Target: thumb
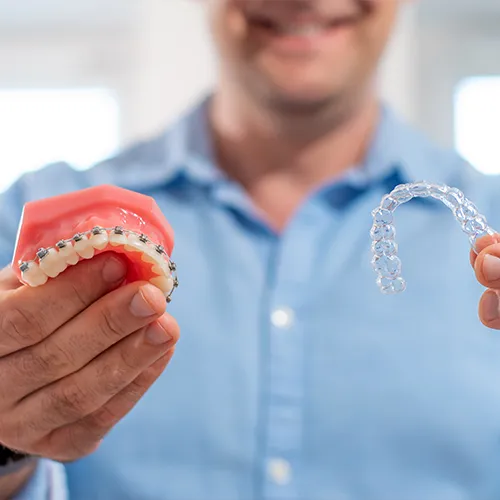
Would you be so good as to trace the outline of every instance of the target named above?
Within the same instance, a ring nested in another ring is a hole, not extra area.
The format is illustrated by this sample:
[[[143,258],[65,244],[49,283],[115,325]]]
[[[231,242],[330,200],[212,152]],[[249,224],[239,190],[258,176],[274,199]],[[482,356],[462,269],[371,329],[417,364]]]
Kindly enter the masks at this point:
[[[16,289],[23,286],[17,277],[13,270],[10,264],[9,265],[0,270],[0,291],[4,291]]]

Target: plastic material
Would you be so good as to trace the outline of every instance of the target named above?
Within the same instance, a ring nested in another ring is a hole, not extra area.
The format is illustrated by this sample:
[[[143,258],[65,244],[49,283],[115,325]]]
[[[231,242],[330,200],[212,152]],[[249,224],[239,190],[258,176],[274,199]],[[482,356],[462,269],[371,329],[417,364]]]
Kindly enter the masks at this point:
[[[13,267],[21,282],[30,286],[41,286],[51,278],[55,278],[69,266],[76,265],[81,259],[90,259],[102,252],[111,251],[124,254],[129,264],[125,283],[138,280],[150,281],[164,291],[169,299],[173,288],[177,286],[176,268],[170,257],[174,244],[174,233],[153,198],[115,186],[104,185],[27,203],[24,208],[18,232],[15,252],[13,258]]]
[[[424,181],[399,185],[382,198],[379,207],[372,211],[373,223],[370,234],[372,241],[372,266],[377,274],[377,284],[383,294],[394,294],[402,292],[406,289],[406,283],[401,275],[402,263],[397,255],[398,246],[395,240],[396,232],[394,224],[394,212],[398,206],[417,197],[432,197],[442,202],[450,209],[462,230],[468,236],[471,247],[476,252],[476,241],[486,235],[494,236],[496,232],[488,224],[484,216],[480,214],[477,208],[459,189],[442,184],[434,184]]]

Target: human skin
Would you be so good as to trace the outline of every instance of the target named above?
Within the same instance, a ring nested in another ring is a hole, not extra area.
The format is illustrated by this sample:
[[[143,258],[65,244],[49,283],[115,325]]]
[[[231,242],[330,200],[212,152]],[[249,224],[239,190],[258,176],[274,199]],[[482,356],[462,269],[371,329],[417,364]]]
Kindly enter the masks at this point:
[[[477,280],[488,289],[482,295],[479,302],[478,311],[481,322],[486,326],[496,330],[500,330],[500,242],[500,235],[486,236],[478,240],[475,251],[471,249],[470,256],[470,261]]]

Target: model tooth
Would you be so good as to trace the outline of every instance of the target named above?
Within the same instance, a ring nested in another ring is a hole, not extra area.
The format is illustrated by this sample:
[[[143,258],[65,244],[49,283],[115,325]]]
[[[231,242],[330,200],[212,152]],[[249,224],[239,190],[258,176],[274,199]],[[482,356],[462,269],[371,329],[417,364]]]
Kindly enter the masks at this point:
[[[96,232],[91,235],[89,239],[90,244],[92,245],[94,249],[101,250],[103,250],[108,245],[109,241],[109,237],[107,231],[103,231],[98,233]]]
[[[85,259],[90,259],[95,255],[95,250],[91,243],[86,235],[81,234],[74,237],[74,248],[79,256]]]
[[[141,259],[146,262],[152,265],[152,268],[155,273],[160,275],[164,274],[166,275],[170,274],[170,272],[164,256],[157,251],[155,247],[150,246],[147,251],[142,254]]]
[[[155,262],[155,265],[153,265],[152,270],[155,273],[161,276],[170,276],[171,272],[169,268],[168,263],[165,259],[161,258]]]
[[[155,248],[149,248],[141,255],[141,260],[148,263],[155,264],[161,259],[161,256],[153,249]]]
[[[170,294],[174,286],[174,282],[172,278],[171,277],[163,276],[156,276],[158,277],[151,278],[150,281],[153,285],[157,287],[166,295]]]
[[[24,270],[22,270],[22,278],[25,283],[32,287],[35,287],[43,285],[48,281],[48,275],[40,269],[39,265],[35,262],[30,262],[24,265],[23,264]]]
[[[64,257],[66,264],[70,265],[74,265],[79,262],[80,258],[73,246],[72,241],[66,241],[62,240],[56,244],[59,254],[59,256]]]
[[[64,271],[67,267],[66,259],[57,252],[54,248],[50,248],[44,256],[40,260],[39,267],[48,277],[53,278],[57,277],[60,273]]]
[[[109,244],[113,246],[122,246],[126,245],[127,241],[127,236],[123,233],[118,233],[114,231],[112,231],[109,235]]]
[[[146,253],[149,249],[147,242],[143,241],[142,237],[132,233],[127,237],[127,242],[123,249],[129,252],[141,252]]]

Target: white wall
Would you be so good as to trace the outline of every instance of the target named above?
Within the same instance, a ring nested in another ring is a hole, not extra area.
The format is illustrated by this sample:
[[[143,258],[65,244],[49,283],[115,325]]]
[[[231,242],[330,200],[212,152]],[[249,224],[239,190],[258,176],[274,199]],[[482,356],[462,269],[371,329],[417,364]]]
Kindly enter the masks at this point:
[[[408,120],[413,123],[418,123],[418,93],[419,57],[420,32],[418,22],[417,3],[407,3],[402,9],[394,32],[381,67],[380,82],[380,87],[382,94],[388,102]]]
[[[202,2],[175,0],[143,0],[137,26],[137,44],[135,50],[135,66],[132,71],[134,86],[127,104],[132,110],[133,119],[126,124],[127,136],[145,135],[169,122],[201,95],[209,89],[214,79],[215,71],[212,49],[205,19],[205,14]]]
[[[464,78],[475,75],[500,75],[500,15],[490,14],[487,18],[478,15],[463,19],[442,19],[425,22],[422,26],[422,33],[419,51],[420,55],[419,62],[420,69],[417,75],[416,89],[417,107],[416,117],[418,122],[433,138],[446,147],[452,147],[454,143],[454,95],[457,84]]]

